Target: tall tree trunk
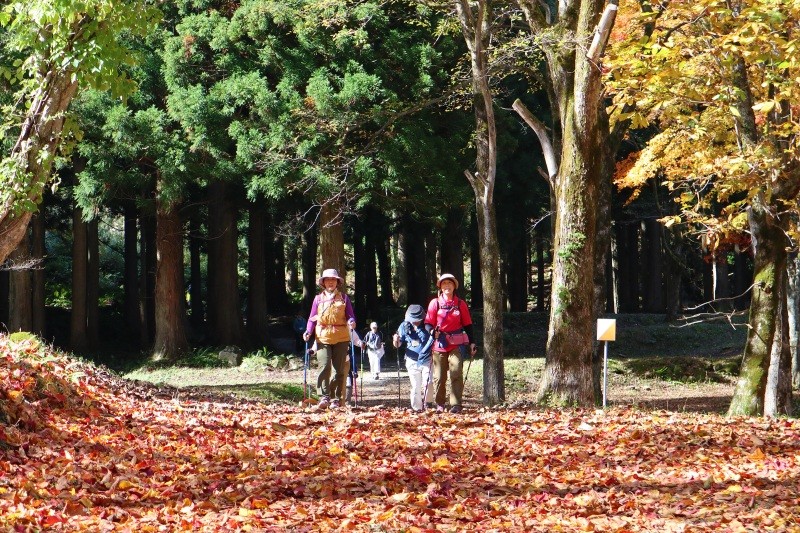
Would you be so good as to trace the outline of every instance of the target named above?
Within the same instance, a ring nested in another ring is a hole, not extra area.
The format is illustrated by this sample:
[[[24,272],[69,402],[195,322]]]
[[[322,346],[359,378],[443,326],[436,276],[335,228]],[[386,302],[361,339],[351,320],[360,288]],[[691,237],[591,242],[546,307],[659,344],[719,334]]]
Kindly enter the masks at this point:
[[[638,244],[638,224],[619,220],[616,227],[618,274],[618,296],[619,304],[616,312],[623,313],[630,313],[639,311],[638,301],[639,297],[639,281],[640,271],[638,259],[639,255]]]
[[[99,248],[98,217],[96,216],[86,224],[87,236],[87,248],[88,252],[86,286],[86,326],[87,348],[91,350],[97,350],[99,346],[99,304],[100,294],[99,279],[100,271]]]
[[[702,269],[702,298],[703,302],[712,302],[714,299],[714,285],[715,287],[714,278],[714,272],[713,257],[709,254],[703,256]],[[703,254],[707,254],[707,250],[703,250]]]
[[[378,224],[376,211],[372,209],[368,209],[366,214],[365,225],[364,258],[364,289],[366,304],[365,324],[368,320],[373,320],[378,321],[380,303],[378,289],[378,278],[377,271],[378,267],[377,258],[377,244],[383,229]]]
[[[189,349],[185,326],[185,309],[183,243],[183,226],[177,206],[159,200],[156,213],[156,235],[157,261],[155,283],[155,334],[152,355],[153,360],[176,360]]]
[[[502,289],[500,285],[499,245],[497,240],[495,210],[492,202],[485,203],[483,198],[477,198],[479,203],[477,213],[481,254],[482,289],[484,294],[483,313],[483,351],[484,361],[483,398],[484,404],[491,406],[503,403],[505,399],[504,355],[503,350],[503,312]]]
[[[764,415],[768,417],[792,416],[791,359],[789,336],[787,298],[787,290],[788,278],[786,270],[780,273],[780,282],[779,291],[781,295],[777,317],[775,334],[772,345],[764,402]]]
[[[355,217],[350,217],[350,224],[352,228],[353,242],[354,276],[354,281],[355,285],[351,297],[354,308],[355,315],[363,320],[367,315],[366,306],[367,308],[366,299],[367,294],[366,285],[366,269],[368,260],[364,243],[364,233],[363,222]]]
[[[506,292],[509,310],[513,312],[527,312],[528,297],[529,261],[527,242],[526,220],[521,217],[515,217],[508,229],[509,235],[502,239],[504,247],[503,255],[505,268]]]
[[[138,283],[138,257],[137,242],[138,238],[137,221],[137,211],[134,201],[127,201],[124,207],[124,269],[123,282],[124,292],[123,315],[126,326],[134,339],[139,339],[141,323],[141,317],[139,312]]]
[[[391,235],[389,219],[381,213],[378,219],[380,222],[375,226],[381,230],[376,241],[376,247],[380,292],[380,304],[385,307],[391,307],[396,305],[394,298],[393,287],[392,283],[393,279],[391,265]]]
[[[596,155],[602,152],[603,142],[607,133],[602,130],[600,117],[603,112],[599,69],[580,53],[575,53],[572,63],[551,57],[549,61],[553,79],[560,88],[558,92],[562,134],[562,155],[554,189],[557,200],[555,226],[554,259],[550,317],[545,366],[538,392],[538,399],[553,405],[593,406],[596,400],[592,374],[595,315],[594,284],[598,183],[602,173],[602,161]],[[577,42],[588,41],[602,2],[581,2],[576,34]]]
[[[72,350],[76,352],[85,352],[88,346],[87,335],[87,279],[88,247],[86,223],[83,219],[83,214],[81,208],[75,207],[73,211],[73,218],[72,233],[73,237],[72,252],[72,288],[70,323],[70,345]]]
[[[466,222],[467,214],[465,209],[459,206],[455,206],[448,209],[446,217],[445,226],[441,236],[439,248],[441,251],[441,258],[440,271],[452,273],[458,280],[464,280],[464,242],[466,235]]]
[[[394,284],[397,289],[397,304],[403,306],[412,303],[409,298],[408,269],[407,265],[408,261],[406,255],[406,237],[405,218],[401,217],[398,223],[398,227],[391,241],[394,256],[395,274],[396,278]]]
[[[38,214],[32,219],[31,228],[31,253],[34,264],[32,275],[32,331],[42,337],[46,335],[46,289],[44,263],[45,257],[45,232],[44,211],[40,210]]]
[[[299,270],[301,246],[301,237],[293,233],[287,240],[286,245],[287,271],[288,277],[287,281],[288,291],[292,293],[297,293],[300,289],[300,279]]]
[[[607,311],[608,294],[611,283],[611,263],[610,256],[612,231],[611,216],[615,159],[619,143],[609,139],[601,145],[601,172],[598,183],[595,234],[594,263],[594,316],[598,317]],[[596,403],[600,403],[603,392],[601,383],[603,366],[603,344],[593,338],[592,370],[594,398]],[[605,119],[605,114],[600,114],[598,128],[603,131],[609,131],[609,125]]]
[[[472,306],[476,308],[484,306],[483,287],[483,278],[480,254],[480,247],[478,233],[478,225],[477,216],[473,213],[470,220],[469,248],[470,256],[470,272],[471,284],[470,286]]]
[[[619,220],[614,220],[613,223],[611,249],[611,271],[612,297],[612,313],[619,313],[621,304],[621,290],[622,270],[624,263],[624,259],[621,252],[622,242],[621,244],[620,230],[621,224]]]
[[[714,307],[717,311],[730,311],[732,308],[732,303],[730,299],[731,293],[729,275],[729,266],[726,253],[719,253],[714,255],[714,260],[712,265],[713,285],[713,299],[715,300]]]
[[[310,310],[314,297],[317,292],[317,250],[318,238],[317,227],[313,226],[303,233],[302,264],[303,301],[302,308],[305,310]]]
[[[286,274],[285,237],[277,232],[267,232],[267,246],[272,248],[274,251],[271,258],[271,269],[268,264],[268,272],[273,273],[271,277],[267,278],[267,289],[270,296],[267,303],[274,302],[273,308],[280,314],[286,314],[289,310],[289,295],[287,291]]]
[[[4,163],[19,165],[20,172],[29,176],[29,183],[21,199],[12,194],[0,206],[0,265],[23,239],[33,213],[29,209],[20,213],[16,211],[20,200],[25,199],[38,205],[41,201],[42,192],[51,172],[52,162],[57,150],[66,116],[65,112],[77,92],[78,82],[69,68],[59,71],[50,71],[41,79],[39,87],[33,94],[17,139]]]
[[[681,293],[683,274],[683,265],[685,262],[685,246],[683,242],[683,238],[675,230],[669,229],[665,231],[666,264],[665,278],[665,297],[666,317],[668,321],[673,321],[677,318],[681,308]]]
[[[749,330],[739,377],[731,404],[728,411],[728,415],[755,415],[765,413],[774,417],[781,409],[790,410],[791,392],[789,388],[791,360],[788,348],[789,338],[786,271],[788,258],[786,250],[789,244],[785,232],[788,220],[778,218],[784,201],[793,201],[800,192],[800,175],[787,138],[773,137],[769,140],[788,160],[784,162],[784,170],[779,180],[773,180],[768,186],[762,186],[752,198],[748,214],[754,257],[754,279],[749,321]],[[734,85],[739,89],[735,103],[739,112],[736,118],[739,123],[737,129],[742,145],[754,146],[760,142],[754,115],[747,68],[743,57],[737,54],[734,58],[732,76]],[[769,121],[780,124],[789,113],[789,102],[781,101],[779,110],[767,116]],[[769,397],[765,397],[771,364],[776,366]]]
[[[210,335],[213,343],[222,346],[232,345],[237,346],[245,346],[245,335],[240,303],[238,280],[238,249],[237,210],[231,197],[228,184],[218,181],[211,183],[208,190],[209,196],[209,297],[208,302]]]
[[[193,209],[190,215],[189,224],[189,241],[190,275],[189,298],[191,312],[190,317],[190,323],[193,329],[193,334],[197,334],[202,331],[205,320],[205,310],[203,296],[203,282],[201,258],[201,241],[202,243],[200,213],[198,209]]]
[[[729,416],[751,416],[762,415],[764,411],[764,399],[773,342],[776,332],[781,300],[784,296],[781,290],[781,277],[786,266],[786,244],[783,229],[778,221],[772,217],[761,192],[751,203],[749,214],[750,229],[754,248],[754,281],[753,294],[750,310],[749,329],[739,376],[728,412]]]
[[[544,311],[546,306],[546,269],[544,245],[544,230],[541,226],[537,226],[535,233],[536,263],[537,267],[536,306],[537,311]]]
[[[9,272],[7,269],[7,264],[0,264],[0,330],[7,330],[9,318],[9,309],[10,311],[9,303],[10,297],[9,293],[10,291]]]
[[[502,331],[503,327],[503,294],[500,270],[500,253],[497,234],[494,189],[496,178],[497,150],[496,127],[492,94],[489,82],[488,49],[491,40],[492,2],[488,0],[478,0],[474,6],[466,0],[457,0],[455,4],[463,35],[470,54],[472,76],[473,108],[475,117],[476,173],[465,172],[475,195],[476,217],[482,279],[483,305],[483,350],[484,354],[483,395],[484,404],[492,406],[505,401],[504,355]]]
[[[320,269],[334,268],[338,270],[339,274],[346,279],[344,247],[344,238],[342,218],[338,205],[333,200],[325,202],[322,206],[320,216],[320,231],[319,235],[320,253],[321,262]]]
[[[648,218],[642,222],[643,238],[643,251],[644,265],[642,269],[642,288],[643,311],[649,313],[664,313],[663,290],[662,236],[662,227],[658,219]]]
[[[249,203],[248,246],[248,275],[247,312],[247,327],[250,338],[257,346],[265,346],[269,340],[268,329],[267,310],[266,265],[266,256],[265,252],[266,234],[265,228],[266,222],[264,206],[262,202]]]
[[[793,253],[787,264],[787,302],[789,338],[789,342],[791,362],[792,384],[794,388],[800,388],[800,278],[800,254]]]
[[[9,290],[10,314],[8,324],[9,331],[13,332],[20,331],[31,332],[33,328],[32,285],[30,244],[28,238],[23,238],[16,249],[9,256],[10,269]]]
[[[430,288],[427,292],[426,296],[432,296],[432,289],[435,285],[439,274],[438,266],[440,263],[440,251],[439,240],[434,233],[433,229],[429,227],[424,227],[424,282],[421,287]],[[429,301],[429,297],[422,300],[422,302]]]
[[[430,299],[430,289],[425,260],[425,237],[428,230],[426,225],[407,216],[404,220],[403,228],[404,236],[402,241],[405,264],[406,279],[408,304],[419,304],[424,306]]]
[[[748,266],[748,254],[737,250],[734,256],[734,285],[733,294],[735,297],[734,304],[734,308],[739,310],[748,308],[750,291],[749,288],[752,283],[752,273]]]
[[[595,213],[597,184],[599,170],[593,162],[582,157],[599,152],[600,146],[590,146],[597,141],[590,136],[578,137],[579,132],[572,131],[572,124],[584,121],[586,117],[575,117],[568,121],[564,136],[565,151],[574,155],[563,159],[556,194],[559,200],[556,216],[555,245],[550,318],[545,367],[538,394],[539,399],[553,405],[591,406],[595,404],[592,370],[594,319],[594,263],[585,259],[594,257]]]
[[[155,282],[155,275],[157,263],[156,250],[156,222],[153,206],[142,210],[140,214],[140,226],[141,230],[140,241],[141,266],[140,279],[140,347],[151,347],[155,332],[155,304],[154,300]]]

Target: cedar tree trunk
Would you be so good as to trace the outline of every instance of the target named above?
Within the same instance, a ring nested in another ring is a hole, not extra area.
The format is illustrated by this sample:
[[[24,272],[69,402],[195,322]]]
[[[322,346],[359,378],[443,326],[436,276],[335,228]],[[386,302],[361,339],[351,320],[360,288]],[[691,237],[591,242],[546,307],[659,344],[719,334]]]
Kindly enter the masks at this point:
[[[185,326],[185,309],[183,243],[183,229],[180,215],[177,206],[159,200],[156,213],[156,236],[157,260],[155,282],[155,335],[152,356],[154,360],[176,360],[189,349]]]

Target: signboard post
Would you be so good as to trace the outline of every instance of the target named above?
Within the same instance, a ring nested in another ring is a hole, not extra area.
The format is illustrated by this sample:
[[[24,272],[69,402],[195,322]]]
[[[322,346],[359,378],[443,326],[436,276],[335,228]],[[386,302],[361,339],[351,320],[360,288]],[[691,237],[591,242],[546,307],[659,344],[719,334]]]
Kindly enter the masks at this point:
[[[597,319],[597,341],[604,341],[603,376],[603,408],[605,408],[607,403],[607,378],[608,356],[608,342],[615,341],[616,333],[616,319]]]

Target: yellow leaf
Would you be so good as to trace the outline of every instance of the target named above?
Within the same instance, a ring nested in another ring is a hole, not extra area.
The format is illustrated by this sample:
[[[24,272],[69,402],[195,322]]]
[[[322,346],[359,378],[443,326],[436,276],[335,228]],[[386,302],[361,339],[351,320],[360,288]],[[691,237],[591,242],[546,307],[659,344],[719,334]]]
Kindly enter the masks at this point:
[[[123,479],[118,483],[117,488],[121,490],[126,490],[130,488],[135,487],[135,485],[129,481],[125,479]]]
[[[378,514],[377,521],[380,522],[384,522],[390,519],[394,516],[394,509],[392,508],[387,511],[379,515]]]
[[[769,113],[775,106],[775,101],[767,101],[763,102],[754,105],[753,110],[757,112]]]
[[[441,455],[436,461],[431,464],[432,469],[442,469],[450,467],[451,465],[450,461],[445,457]]]
[[[765,455],[761,449],[762,448],[757,448],[756,450],[749,455],[749,458],[753,460],[763,460],[765,459]]]
[[[270,501],[266,499],[254,498],[251,502],[251,506],[255,509],[263,509],[269,507],[269,506],[271,502]]]
[[[14,390],[9,390],[11,391],[7,391],[7,394],[12,401],[17,404],[21,403],[23,399],[22,391]]]
[[[335,444],[332,444],[328,449],[329,453],[332,455],[336,455],[340,454],[344,452],[344,449],[339,446]]]

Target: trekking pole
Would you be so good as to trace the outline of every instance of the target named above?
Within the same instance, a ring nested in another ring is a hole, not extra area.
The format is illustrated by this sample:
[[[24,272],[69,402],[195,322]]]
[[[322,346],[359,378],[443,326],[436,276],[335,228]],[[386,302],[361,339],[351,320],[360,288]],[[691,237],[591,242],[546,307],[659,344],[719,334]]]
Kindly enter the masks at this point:
[[[359,387],[361,392],[361,401],[363,404],[363,384],[364,362],[364,348],[362,347],[360,358],[360,369],[361,373],[360,378],[361,382]]]
[[[400,370],[400,348],[398,347],[396,348],[397,360],[397,367],[398,389],[398,408],[401,408],[401,397]]]
[[[432,351],[430,356],[431,360],[428,366],[429,370],[428,380],[427,378],[423,393],[422,402],[423,403],[422,410],[423,411],[427,410],[427,393],[429,389],[429,386],[432,381],[433,359],[433,353]]]
[[[465,374],[463,382],[466,383],[471,365],[472,361],[474,358],[474,356],[477,351],[477,345],[474,350],[474,351],[468,348],[470,355],[470,357],[466,373]]]
[[[309,350],[308,341],[305,342],[304,359],[303,386],[303,407],[307,402],[307,374],[309,366]]]
[[[353,383],[353,407],[358,407],[358,388],[356,385],[356,345],[351,340],[350,345],[350,379]]]

